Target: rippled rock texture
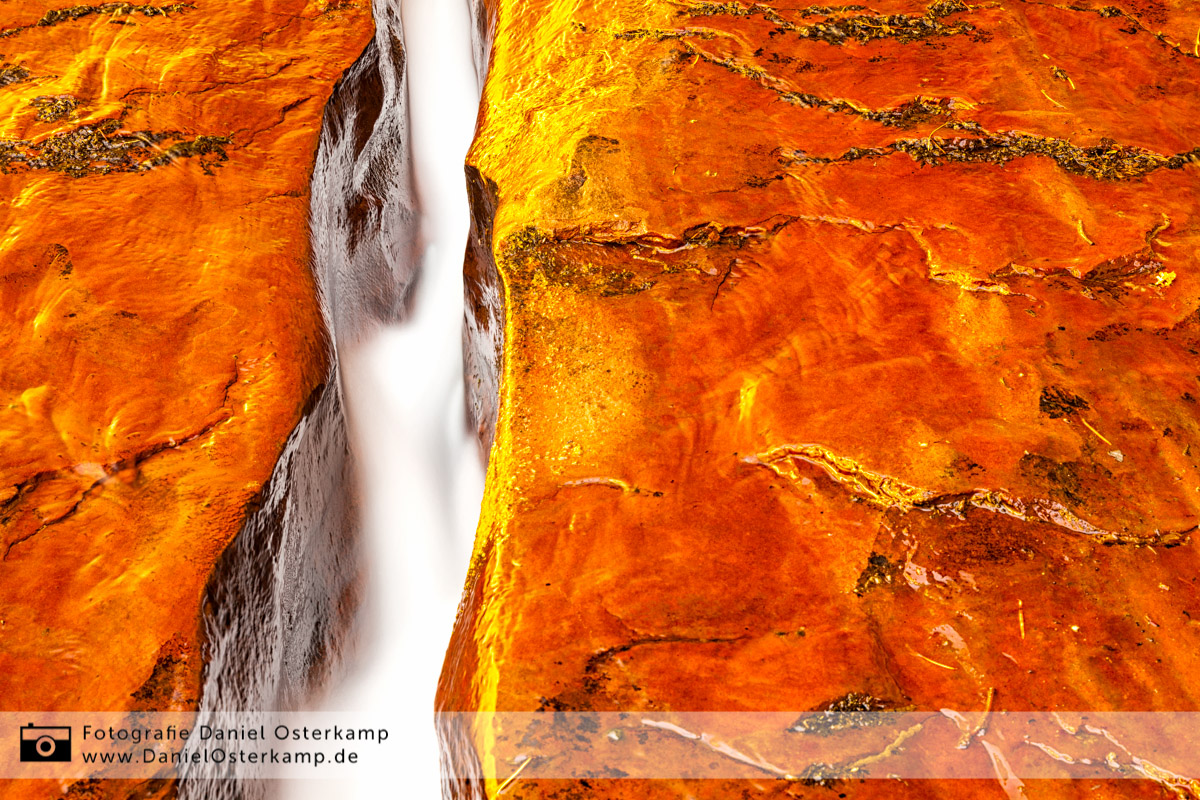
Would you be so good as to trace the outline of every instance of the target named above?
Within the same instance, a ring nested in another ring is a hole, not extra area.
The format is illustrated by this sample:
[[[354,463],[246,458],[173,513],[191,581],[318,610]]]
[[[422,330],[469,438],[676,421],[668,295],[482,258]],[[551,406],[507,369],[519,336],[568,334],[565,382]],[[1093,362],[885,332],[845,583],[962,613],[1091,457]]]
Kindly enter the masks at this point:
[[[873,709],[1194,710],[1200,703],[1200,574],[1196,535],[1200,497],[1200,282],[1196,254],[1200,239],[1196,39],[1200,10],[1185,2],[879,2],[837,9],[790,3],[484,1],[476,4],[482,49],[491,53],[477,138],[468,159],[476,222],[468,260],[468,344],[474,412],[485,442],[494,434],[484,512],[464,603],[440,686],[441,710],[814,710],[858,699]],[[826,787],[769,779],[757,782],[513,782],[512,797],[1005,797],[1002,782],[855,782]],[[492,754],[486,739],[443,726],[456,797],[494,795],[498,783],[470,780]],[[1171,796],[1152,782],[1027,784],[1028,796]]]
[[[357,581],[345,430],[329,318],[339,338],[398,304],[401,248],[382,259],[383,241],[412,217],[406,166],[383,177],[345,175],[404,162],[402,61],[397,15],[383,5],[374,35],[371,9],[359,2],[118,3],[60,8],[29,0],[8,0],[0,13],[0,190],[4,195],[0,277],[0,393],[0,707],[7,710],[238,709],[290,704],[318,685],[338,663],[356,603]],[[311,212],[316,223],[335,227],[352,204],[354,263],[339,228],[309,246],[310,183],[325,115]],[[72,796],[102,797],[177,791],[170,783],[141,786],[84,782],[68,789]],[[57,796],[63,787],[26,782],[5,787],[5,797]],[[376,306],[363,308],[359,282],[376,288]],[[337,81],[353,65],[328,115],[324,110]],[[386,158],[375,132],[392,137]]]

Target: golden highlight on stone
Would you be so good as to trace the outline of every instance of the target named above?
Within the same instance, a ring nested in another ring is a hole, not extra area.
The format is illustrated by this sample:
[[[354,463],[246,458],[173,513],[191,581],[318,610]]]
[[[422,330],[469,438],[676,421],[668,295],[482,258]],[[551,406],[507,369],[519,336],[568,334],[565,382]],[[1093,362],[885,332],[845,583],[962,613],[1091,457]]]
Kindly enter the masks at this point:
[[[478,131],[467,163],[475,218],[467,261],[468,375],[474,418],[491,453],[485,504],[467,587],[439,690],[440,711],[810,711],[865,696],[873,709],[1194,710],[1200,702],[1200,410],[1200,190],[1197,35],[1200,7],[1185,3],[887,1],[842,7],[760,2],[480,0],[474,4],[487,73]],[[506,798],[1003,797],[1013,784],[997,781],[846,781],[824,786],[764,773],[761,781],[511,780]],[[455,797],[496,796],[504,781],[476,778],[497,752],[494,740],[442,724]],[[1029,797],[1162,797],[1175,789],[1151,780],[1029,783]]]

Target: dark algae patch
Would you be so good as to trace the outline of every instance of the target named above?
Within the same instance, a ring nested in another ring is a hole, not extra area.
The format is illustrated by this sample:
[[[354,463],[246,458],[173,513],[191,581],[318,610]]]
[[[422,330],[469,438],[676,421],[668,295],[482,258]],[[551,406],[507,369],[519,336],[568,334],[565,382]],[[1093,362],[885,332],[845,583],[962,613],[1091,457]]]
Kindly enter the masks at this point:
[[[79,19],[93,15],[101,15],[118,17],[139,14],[145,17],[169,17],[171,14],[193,9],[193,5],[186,3],[178,3],[160,6],[122,2],[115,2],[96,5],[80,5],[48,10],[38,22],[32,25],[25,25],[0,32],[0,37],[9,37],[34,27],[47,27]]]
[[[38,142],[0,138],[0,172],[11,173],[27,170],[44,170],[61,172],[77,178],[121,172],[141,172],[165,165],[177,159],[196,157],[206,174],[214,174],[213,169],[218,163],[228,160],[225,150],[230,141],[228,137],[204,135],[189,140],[180,132],[123,131],[119,120],[111,119],[56,134]]]
[[[27,80],[31,74],[29,70],[22,65],[9,63],[0,64],[0,87],[6,86]]]
[[[941,0],[930,5],[924,15],[861,13],[869,10],[862,5],[833,6],[812,6],[800,10],[799,16],[806,21],[802,23],[788,20],[777,11],[758,4],[748,7],[735,3],[701,3],[690,6],[682,13],[693,17],[727,15],[734,16],[759,15],[777,26],[777,31],[838,46],[853,42],[863,44],[882,39],[894,39],[906,44],[930,38],[971,33],[977,29],[966,21],[947,21],[948,17],[968,10],[968,5],[957,0]],[[822,17],[820,21],[808,22],[812,17]]]
[[[605,297],[640,293],[654,285],[653,280],[644,280],[628,269],[611,269],[609,264],[574,260],[564,256],[563,248],[571,246],[531,226],[515,233],[507,239],[502,247],[502,257],[512,274],[531,281],[533,275],[540,274],[548,283],[581,291],[594,291]]]
[[[868,693],[850,692],[800,717],[787,729],[791,732],[826,737],[848,730],[880,726],[890,723],[888,716],[877,713],[888,709],[889,703]],[[821,762],[808,765],[796,776],[803,785],[830,788],[840,780],[867,775],[863,760],[853,762],[835,765]]]
[[[927,98],[919,96],[896,107],[883,109],[865,109],[843,100],[829,100],[812,94],[789,92],[780,92],[782,98],[787,101],[805,108],[824,108],[834,112],[847,114],[876,122],[887,127],[909,129],[921,124],[942,119],[950,120],[943,127],[974,128],[973,124],[953,122],[954,102],[949,98]]]
[[[953,101],[947,98],[931,99],[918,97],[893,109],[875,110],[853,110],[860,116],[890,127],[895,127],[904,129],[911,128],[938,118],[947,118],[953,116]],[[838,108],[839,111],[848,110]]]
[[[37,120],[43,122],[54,122],[71,116],[79,104],[75,98],[68,95],[58,95],[56,96],[39,96],[30,101],[30,105],[37,109]]]
[[[194,8],[190,4],[179,3],[162,6],[117,2],[93,6],[81,5],[47,11],[37,25],[43,27],[77,19],[95,14],[114,16],[125,16],[137,14],[147,17],[165,16]]]
[[[1120,144],[1110,139],[1103,139],[1096,146],[1080,147],[1066,140],[1016,132],[1002,132],[974,137],[936,139],[929,137],[899,141],[887,149],[906,153],[922,164],[936,166],[946,163],[990,163],[1003,166],[1014,160],[1028,156],[1049,157],[1065,172],[1095,179],[1113,181],[1138,179],[1160,168],[1178,169],[1200,158],[1200,148],[1177,155],[1166,156],[1133,146]]]
[[[827,736],[838,731],[884,724],[888,721],[874,713],[884,710],[889,705],[884,701],[867,693],[851,692],[844,696],[828,702],[819,708],[802,716],[788,728],[791,732]]]
[[[964,21],[950,22],[944,21],[946,17],[968,9],[962,2],[939,2],[930,6],[925,15],[918,16],[904,15],[876,15],[832,16],[819,23],[800,27],[796,32],[802,38],[819,40],[834,45],[842,45],[851,41],[866,43],[880,39],[895,39],[903,43],[909,43],[932,37],[949,36],[969,33],[975,30],[974,26]]]
[[[1061,387],[1051,385],[1044,388],[1039,398],[1039,410],[1054,419],[1059,419],[1076,414],[1080,411],[1090,409],[1089,403],[1083,398],[1076,395]]]
[[[900,571],[899,565],[892,564],[886,556],[872,552],[868,559],[868,563],[857,580],[855,588],[855,594],[862,596],[872,589],[885,584],[891,584],[895,575]]]
[[[1128,181],[1140,179],[1160,168],[1179,169],[1200,160],[1200,148],[1169,156],[1134,146],[1120,144],[1110,139],[1102,139],[1097,145],[1081,147],[1066,140],[1012,131],[990,133],[978,128],[973,122],[948,122],[942,127],[979,133],[974,136],[937,138],[933,136],[899,140],[885,147],[851,148],[837,158],[791,158],[785,153],[781,160],[786,164],[848,162],[866,158],[882,158],[902,151],[924,166],[941,166],[952,163],[987,163],[1004,166],[1015,160],[1030,156],[1049,157],[1065,172],[1097,180]],[[926,106],[927,111],[902,113],[896,119],[922,121],[935,114]],[[875,112],[884,124],[897,124],[880,112]]]
[[[953,99],[917,96],[892,108],[875,109],[863,108],[846,100],[825,98],[812,93],[792,91],[763,68],[728,57],[717,57],[685,41],[680,44],[683,56],[705,61],[748,79],[775,93],[784,101],[803,108],[819,108],[868,120],[892,128],[907,129],[934,122],[941,122],[927,137],[901,139],[882,147],[852,147],[836,158],[810,156],[800,149],[781,149],[780,162],[785,165],[801,163],[818,164],[838,163],[905,153],[922,165],[937,167],[953,163],[988,163],[1003,167],[1015,160],[1031,156],[1050,158],[1065,172],[1097,180],[1116,181],[1137,180],[1161,168],[1179,169],[1200,160],[1200,147],[1170,156],[1103,137],[1096,145],[1080,146],[1064,139],[1015,131],[988,132],[976,122],[957,118],[958,108]],[[934,136],[941,129],[964,135]]]

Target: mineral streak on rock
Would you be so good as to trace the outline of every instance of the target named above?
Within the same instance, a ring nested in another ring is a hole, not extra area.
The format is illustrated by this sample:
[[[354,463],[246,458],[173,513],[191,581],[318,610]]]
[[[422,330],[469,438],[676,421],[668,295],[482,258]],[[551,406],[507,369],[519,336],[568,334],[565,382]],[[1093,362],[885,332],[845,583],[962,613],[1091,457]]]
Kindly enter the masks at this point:
[[[0,224],[6,235],[0,245],[0,560],[0,708],[7,710],[137,710],[258,708],[294,702],[337,667],[355,605],[357,580],[344,423],[329,322],[354,331],[382,309],[361,307],[364,280],[386,297],[400,298],[402,248],[387,243],[411,217],[407,171],[380,176],[406,159],[398,21],[386,7],[375,35],[367,5],[286,0],[269,4],[107,4],[50,9],[30,0],[7,0],[0,72]],[[340,230],[309,246],[310,184],[326,100],[351,64],[325,123],[311,213],[320,224],[335,224],[328,210],[365,197],[355,232],[359,261],[338,253]],[[5,797],[174,795],[173,782],[142,784],[82,782],[71,787],[23,781],[5,787]],[[359,145],[348,158],[333,158],[348,123]],[[368,181],[332,173],[355,168],[376,175]]]
[[[468,170],[475,220],[467,264],[469,391],[490,461],[487,493],[468,585],[439,688],[442,711],[811,711],[843,697],[869,697],[877,709],[1194,710],[1200,702],[1200,367],[1200,190],[1197,33],[1200,6],[1179,2],[882,2],[832,7],[776,2],[474,2],[486,87]],[[518,777],[504,793],[523,798],[959,797],[1003,797],[1011,782],[841,782],[828,789],[764,776],[763,782],[526,781]],[[471,728],[440,727],[455,797],[495,796],[500,786],[481,771],[497,751]],[[1091,782],[1026,785],[1028,796],[1085,797]],[[1164,785],[1102,782],[1104,796],[1164,797]]]

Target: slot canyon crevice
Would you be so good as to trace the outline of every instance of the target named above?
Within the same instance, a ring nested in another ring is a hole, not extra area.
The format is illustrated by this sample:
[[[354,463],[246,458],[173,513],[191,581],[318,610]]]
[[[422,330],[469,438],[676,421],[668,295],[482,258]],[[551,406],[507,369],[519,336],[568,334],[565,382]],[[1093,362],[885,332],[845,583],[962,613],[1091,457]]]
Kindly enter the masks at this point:
[[[1200,781],[1158,765],[1137,734],[1083,724],[1079,713],[1196,712],[1200,698],[1200,272],[1199,5],[1182,1],[882,0],[865,5],[671,0],[444,0],[467,4],[482,99],[464,178],[472,216],[463,268],[462,409],[489,471],[474,548],[427,727],[437,738],[446,800],[731,800],[735,798],[1200,798]],[[51,7],[42,0],[0,0],[0,221],[0,711],[214,712],[304,707],[335,688],[361,653],[364,513],[339,356],[415,311],[420,257],[401,0],[133,3]],[[921,725],[840,760],[792,770],[790,748],[718,728],[767,712],[813,713],[775,730],[785,745],[850,729],[874,727],[877,714],[934,713],[961,726],[943,747],[983,766],[968,779],[888,777],[887,759],[922,746]],[[5,781],[5,799],[265,798],[280,790],[257,772],[207,768],[143,780]],[[1003,737],[1004,712],[1056,715],[1058,749]],[[647,752],[662,758],[663,777],[638,777]]]

